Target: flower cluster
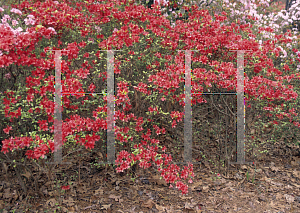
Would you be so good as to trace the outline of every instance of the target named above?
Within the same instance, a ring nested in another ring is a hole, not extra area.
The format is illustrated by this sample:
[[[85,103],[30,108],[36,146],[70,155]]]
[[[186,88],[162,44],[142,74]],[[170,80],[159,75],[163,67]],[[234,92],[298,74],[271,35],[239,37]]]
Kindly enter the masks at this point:
[[[170,27],[170,23],[161,14],[158,5],[154,6],[149,14],[143,6],[131,5],[126,7],[124,11],[119,11],[117,7],[122,2],[118,1],[105,4],[94,4],[89,9],[90,14],[89,19],[77,10],[70,8],[67,4],[50,1],[46,2],[29,6],[24,2],[18,7],[30,9],[33,17],[28,17],[27,23],[34,23],[28,19],[34,19],[36,26],[27,30],[26,36],[20,33],[16,39],[12,30],[2,27],[0,33],[4,35],[5,44],[0,43],[0,49],[10,51],[7,55],[1,57],[1,65],[5,66],[20,62],[12,47],[7,44],[14,44],[19,40],[16,50],[23,58],[23,65],[34,65],[36,69],[32,71],[32,75],[26,78],[27,98],[29,104],[38,96],[40,108],[30,109],[29,113],[43,113],[48,118],[48,122],[42,118],[39,122],[39,131],[47,131],[54,132],[53,118],[55,102],[48,97],[49,93],[54,93],[54,75],[46,75],[45,71],[54,69],[53,63],[54,55],[52,51],[48,56],[48,60],[43,59],[39,60],[32,55],[26,57],[38,41],[39,35],[50,39],[57,31],[59,36],[63,35],[65,27],[71,29],[79,26],[82,39],[89,33],[100,28],[91,27],[90,22],[97,25],[113,21],[123,23],[119,30],[115,25],[116,30],[111,29],[111,36],[97,35],[98,47],[102,49],[115,49],[130,48],[144,39],[146,50],[156,43],[171,50],[182,49],[190,50],[196,48],[200,51],[199,56],[192,54],[192,61],[202,62],[208,66],[212,66],[214,70],[206,70],[202,68],[194,68],[193,73],[193,88],[201,89],[195,82],[211,87],[213,83],[224,89],[235,89],[238,80],[232,78],[236,71],[232,64],[209,59],[208,56],[218,56],[232,58],[226,53],[229,48],[253,50],[246,54],[246,61],[254,67],[251,76],[245,73],[245,92],[248,96],[246,103],[251,99],[291,100],[298,96],[291,88],[282,84],[283,73],[276,69],[268,53],[278,54],[280,48],[276,48],[276,44],[281,42],[279,37],[274,41],[262,42],[259,49],[259,43],[254,40],[243,39],[242,34],[254,35],[249,24],[241,25],[232,23],[228,25],[224,24],[227,19],[226,12],[214,15],[214,21],[207,10],[200,10],[196,7],[186,8],[190,13],[190,18],[187,23],[179,22],[175,29]],[[123,112],[116,110],[116,120],[123,122],[124,128],[120,127],[116,128],[117,139],[123,142],[127,142],[129,133],[142,134],[142,139],[139,144],[134,146],[137,154],[129,153],[124,150],[119,153],[116,160],[117,172],[122,172],[135,162],[139,160],[139,166],[145,169],[149,168],[154,162],[163,177],[168,183],[176,183],[176,187],[186,194],[188,189],[181,179],[187,179],[194,176],[192,163],[180,173],[179,167],[173,164],[171,155],[165,154],[158,154],[159,140],[151,137],[152,131],[148,128],[143,134],[145,118],[124,114],[132,108],[129,96],[129,84],[124,80],[118,80],[117,106],[123,105]],[[175,56],[175,65],[171,63],[172,55],[167,55],[152,54],[159,59],[165,61],[165,70],[150,70],[160,65],[159,61],[154,61],[146,67],[152,72],[146,83],[141,82],[134,88],[148,96],[154,96],[147,83],[153,82],[155,88],[159,93],[158,98],[168,95],[183,106],[185,95],[179,85],[184,82],[184,53]],[[107,129],[108,125],[106,121],[97,117],[99,112],[107,113],[107,107],[99,108],[92,113],[95,120],[74,115],[62,122],[62,146],[69,135],[75,135],[75,141],[92,150],[96,141],[100,140],[99,131]],[[91,72],[91,66],[88,61],[93,53],[80,53],[87,45],[87,41],[76,42],[64,44],[68,52],[63,54],[70,60],[83,56],[87,59],[77,71],[71,71],[68,66],[70,61],[61,60],[62,71],[67,77],[61,81],[63,92],[82,93],[83,89],[81,81],[70,76],[73,74],[81,79],[86,79]],[[38,137],[7,139],[3,141],[2,152],[7,152],[33,144],[34,148],[26,152],[27,157],[35,159],[44,158],[50,151],[54,152],[54,144],[52,140],[44,141]],[[5,116],[12,120],[21,116],[21,108],[14,111],[12,109],[19,99],[15,98],[13,92],[6,92],[8,99],[4,100],[5,110]],[[184,114],[174,110],[168,118],[173,120],[173,127],[182,120]],[[71,105],[69,97],[63,96],[64,108],[77,110],[78,106]],[[263,72],[263,68],[277,80],[276,84],[272,81],[256,74]],[[120,61],[115,60],[115,75],[123,74],[120,69]],[[129,56],[134,57],[145,57],[145,52],[138,55],[138,51],[131,50]],[[165,129],[152,124],[157,134],[165,134]],[[139,20],[139,23],[149,22],[145,29],[131,20]],[[76,132],[93,131],[91,135],[81,136]],[[41,54],[44,58],[51,46],[47,46]],[[4,130],[6,134],[11,134],[12,127],[8,126]],[[87,3],[77,2],[76,6],[87,7]],[[197,96],[192,103],[201,102],[202,98]],[[149,112],[157,112],[158,107],[150,107]],[[96,86],[90,83],[89,88],[93,92]],[[105,80],[107,73],[103,72],[99,74]],[[259,30],[273,32],[268,28],[260,28]],[[113,97],[107,97],[103,99],[112,101]],[[21,50],[25,47],[29,47],[27,52]],[[167,147],[163,147],[160,151],[165,152]],[[126,125],[132,119],[135,123]],[[102,18],[104,13],[111,16]],[[76,24],[72,25],[72,19],[76,20]],[[100,50],[95,55],[100,58]],[[75,97],[84,97],[83,93]],[[257,61],[250,61],[255,56]],[[289,71],[288,65],[284,68]],[[10,19],[6,16],[6,22]],[[47,28],[42,26],[53,26]]]

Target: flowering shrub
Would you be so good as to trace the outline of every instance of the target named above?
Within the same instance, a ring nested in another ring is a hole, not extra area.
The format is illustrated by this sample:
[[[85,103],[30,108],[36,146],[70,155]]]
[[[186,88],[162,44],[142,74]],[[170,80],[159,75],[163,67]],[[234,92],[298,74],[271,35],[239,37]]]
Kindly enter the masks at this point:
[[[293,23],[293,27],[298,21],[297,9],[298,1],[294,2],[295,4],[290,8],[288,12],[283,9],[284,5],[281,3],[281,11],[277,13],[272,12],[272,5],[276,4],[269,1],[262,1],[256,2],[252,1],[228,1],[226,0],[225,3],[228,14],[233,14],[228,19],[230,24],[231,23],[238,19],[237,23],[246,24],[251,24],[254,34],[249,38],[257,40],[260,45],[264,43],[275,39],[281,41],[276,44],[275,45],[281,53],[279,58],[272,54],[271,57],[275,64],[280,66],[279,70],[287,70],[291,71],[289,76],[286,76],[285,80],[289,83],[297,74],[300,69],[298,51],[299,47],[298,43],[299,37],[296,27],[294,30],[293,35],[289,32],[284,35],[286,39],[282,39],[281,33],[286,31],[287,27],[292,27],[289,23]],[[260,122],[264,123],[269,121],[268,118],[274,115],[278,118],[287,118],[283,110],[290,111],[296,111],[293,107],[298,105],[298,99],[293,103],[288,103],[288,104],[281,102],[280,107],[276,110],[275,106],[265,101],[260,101],[262,102],[257,104],[263,109],[269,108],[269,113],[259,118]],[[282,127],[277,126],[271,136],[271,141],[282,138],[293,138],[293,143],[299,144],[299,140],[295,136],[295,132],[298,128],[294,126],[297,125],[298,121],[292,122],[296,125],[290,125],[292,120],[286,121],[288,120],[281,119]],[[259,114],[263,115],[265,113],[261,110]],[[298,93],[298,88],[296,85],[295,89]],[[243,35],[243,38],[247,38],[247,35]],[[274,120],[273,122],[278,124],[278,121]],[[289,134],[293,128],[293,134]]]
[[[54,127],[53,123],[54,105],[53,97],[54,89],[54,54],[46,50],[58,48],[70,50],[61,54],[68,59],[61,60],[62,82],[62,91],[68,93],[82,93],[86,90],[92,92],[97,91],[96,82],[89,82],[88,78],[106,81],[107,73],[99,60],[104,58],[103,52],[95,50],[123,49],[124,54],[115,60],[116,90],[116,140],[120,143],[130,143],[133,148],[119,152],[116,161],[117,171],[122,172],[138,161],[140,167],[147,169],[153,164],[157,166],[162,176],[167,182],[176,183],[176,187],[184,193],[189,189],[182,181],[194,176],[192,163],[187,166],[180,172],[180,168],[172,163],[172,157],[164,153],[167,148],[159,146],[159,140],[155,138],[160,134],[165,134],[166,129],[153,123],[153,117],[160,120],[166,119],[174,128],[182,121],[183,113],[178,111],[164,112],[165,100],[180,104],[176,107],[185,106],[183,90],[184,84],[184,53],[176,50],[190,50],[197,49],[199,53],[192,53],[192,62],[203,63],[193,70],[192,92],[203,92],[203,84],[210,88],[214,83],[217,87],[229,90],[236,90],[236,71],[231,61],[236,61],[236,57],[228,54],[228,49],[248,49],[253,51],[245,54],[248,67],[245,73],[246,101],[247,107],[250,101],[263,99],[269,102],[281,100],[290,101],[298,96],[291,88],[283,83],[283,73],[274,66],[270,53],[279,56],[279,51],[275,46],[277,40],[262,43],[261,47],[254,39],[243,39],[243,36],[252,34],[250,25],[239,26],[235,24],[228,25],[222,24],[226,20],[227,13],[223,12],[212,17],[207,10],[198,10],[197,6],[182,8],[189,12],[189,20],[177,22],[175,27],[170,26],[170,22],[161,15],[160,7],[156,4],[150,9],[122,1],[112,1],[108,3],[92,4],[88,2],[76,2],[76,9],[69,6],[68,2],[58,2],[48,1],[31,4],[26,1],[17,7],[22,11],[26,11],[35,18],[35,26],[27,31],[35,40],[19,35],[20,42],[12,47],[2,46],[9,52],[1,56],[4,67],[17,62],[33,66],[32,75],[26,78],[26,106],[17,108],[20,98],[14,91],[6,91],[4,100],[5,116],[11,123],[16,118],[27,115],[34,121],[36,128],[29,137],[17,136],[16,123],[5,128],[4,132],[11,135],[11,129],[16,136],[3,141],[2,152],[25,150],[29,159],[42,160],[54,150],[53,135]],[[76,98],[84,97],[84,101],[72,103],[66,94],[62,96],[63,109],[71,110],[75,113],[62,121],[62,139],[64,145],[70,136],[79,144],[91,149],[100,138],[101,132],[107,130],[107,122],[98,114],[107,113],[106,97],[92,103],[105,105],[90,111],[95,119],[80,117],[78,111],[87,102],[92,102],[83,94],[76,94]],[[37,44],[39,34],[51,39],[42,50],[38,60],[34,55],[19,62],[13,48],[20,50],[30,44]],[[145,105],[139,106],[140,102],[150,105],[147,119],[132,114],[140,109],[146,111]],[[193,95],[192,104],[205,102],[201,95]],[[72,60],[79,58],[83,64],[72,67]],[[8,40],[13,38],[10,30],[6,29]],[[294,112],[285,113],[291,118]],[[132,62],[136,67],[131,67],[128,62]],[[129,88],[136,89],[133,93]],[[121,64],[122,58],[125,65]],[[131,102],[135,97],[135,103]],[[151,131],[149,127],[157,131]],[[37,119],[32,118],[39,115]]]

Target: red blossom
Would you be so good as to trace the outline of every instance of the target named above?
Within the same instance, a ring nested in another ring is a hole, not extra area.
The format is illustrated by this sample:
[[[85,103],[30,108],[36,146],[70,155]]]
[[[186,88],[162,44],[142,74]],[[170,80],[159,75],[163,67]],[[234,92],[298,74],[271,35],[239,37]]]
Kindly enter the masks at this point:
[[[189,10],[197,17],[201,17],[203,27],[197,22],[192,20],[183,27],[179,24],[176,31],[170,30],[163,17],[159,19],[147,13],[143,7],[130,6],[124,11],[120,11],[112,4],[109,8],[101,4],[89,8],[89,12],[94,15],[88,18],[83,15],[75,16],[80,13],[64,3],[59,4],[59,8],[52,1],[30,6],[36,8],[34,13],[37,17],[37,23],[42,23],[43,26],[53,26],[52,30],[45,27],[29,29],[28,34],[15,37],[9,29],[2,26],[0,32],[3,41],[0,45],[1,49],[11,53],[1,56],[0,66],[8,66],[14,63],[19,63],[25,66],[32,65],[39,67],[26,79],[27,95],[26,100],[31,103],[36,94],[44,97],[40,104],[46,112],[49,119],[54,112],[54,102],[46,98],[48,90],[54,93],[53,85],[41,86],[45,74],[45,70],[54,69],[53,60],[40,60],[21,50],[24,46],[30,51],[34,50],[35,45],[40,37],[50,38],[54,34],[66,27],[71,29],[77,25],[81,27],[80,32],[84,37],[92,31],[89,22],[97,24],[107,23],[112,19],[125,23],[118,32],[105,39],[103,35],[97,35],[97,39],[104,39],[98,43],[100,49],[122,49],[124,45],[131,46],[138,42],[141,35],[150,34],[145,29],[134,24],[131,20],[149,21],[148,29],[161,38],[161,45],[176,50],[179,38],[185,42],[185,49],[204,49],[199,56],[193,55],[192,61],[198,61],[213,66],[219,74],[202,69],[193,69],[195,80],[199,81],[199,85],[192,82],[194,90],[202,90],[201,83],[205,83],[210,88],[213,82],[225,89],[231,90],[235,89],[236,79],[230,80],[236,71],[232,63],[219,63],[215,61],[210,62],[206,55],[215,52],[219,48],[218,44],[222,44],[225,48],[251,49],[250,57],[257,53],[262,54],[258,63],[250,63],[253,67],[254,76],[251,80],[245,75],[245,87],[248,94],[247,102],[252,98],[268,99],[268,98],[289,100],[298,96],[290,87],[286,88],[281,85],[275,92],[267,86],[274,87],[268,79],[255,74],[262,73],[262,68],[266,68],[268,76],[274,75],[280,83],[282,72],[274,67],[271,59],[266,59],[266,52],[274,51],[276,56],[280,53],[275,49],[275,43],[264,42],[262,52],[258,48],[258,44],[253,41],[242,39],[240,33],[234,33],[233,29],[238,30],[236,25],[220,27],[219,23],[226,20],[226,13],[222,12],[223,16],[215,15],[215,20],[205,11]],[[156,53],[155,57],[167,59],[165,63],[166,70],[157,72],[149,76],[148,83],[153,82],[158,92],[166,96],[170,93],[179,92],[180,84],[184,79],[184,52],[175,57],[176,66],[166,63],[172,60],[172,56]],[[158,166],[166,166],[173,161],[170,155],[162,155],[163,159],[156,159],[158,140],[151,138],[151,132],[148,127],[147,133],[142,135],[144,140],[136,147],[142,152],[135,157],[127,152],[120,152],[117,160],[119,172],[129,168],[132,160],[140,160],[140,166],[144,168],[150,168],[152,159]],[[93,115],[97,120],[84,120],[77,115],[63,122],[63,140],[76,130],[87,130],[96,132],[107,129],[106,121],[97,117],[98,112],[107,112],[107,107],[97,108]],[[177,175],[180,169],[173,165],[169,165],[166,169],[158,168],[167,182],[176,182],[176,188],[180,189],[183,193],[187,193],[187,186],[182,183]],[[128,86],[126,82],[121,81],[118,86],[116,105],[123,105],[123,110],[127,111],[131,109]],[[36,159],[45,157],[49,150],[54,151],[54,145],[53,141],[48,141],[48,145],[44,144],[40,139],[36,138],[39,142],[39,146],[26,152],[27,157]],[[4,152],[26,146],[32,143],[31,139],[13,138],[3,141],[2,151]],[[62,81],[63,91],[76,93],[83,91],[81,82],[70,78]],[[79,50],[86,47],[86,42],[82,40],[79,44],[75,42],[67,45],[68,52],[64,53],[70,60],[78,58]],[[5,106],[5,117],[16,118],[21,115],[21,107],[16,112],[10,109],[11,105],[15,105],[18,100],[9,96],[4,102]],[[144,119],[126,115],[118,111],[118,118],[124,122],[128,122],[132,117],[135,122],[134,128],[136,132],[143,131]],[[95,141],[101,139],[94,134],[81,139],[76,134],[76,139],[88,148],[93,148]],[[86,61],[74,74],[83,79],[87,78],[91,67]],[[176,127],[178,121],[182,121],[184,114],[177,111],[171,113],[172,127]],[[194,175],[192,165],[181,171],[181,178],[185,179]],[[135,89],[147,95],[151,95],[148,85],[144,83],[140,83]],[[125,129],[119,128],[116,133],[119,140],[126,141],[124,134],[128,134],[129,128]],[[158,69],[161,65],[157,60],[146,67],[150,70]],[[64,97],[65,108],[76,109],[79,106],[71,106],[69,98]],[[70,77],[71,73],[66,64],[62,63],[62,73]],[[172,98],[184,106],[184,93]],[[291,111],[287,113],[275,114],[280,120],[284,116],[291,117],[295,112]],[[48,123],[44,121],[38,121],[41,130],[48,130]],[[193,97],[192,104],[203,102],[201,95]],[[115,60],[115,73],[120,74],[120,61]],[[165,130],[153,125],[156,134],[165,134]],[[149,37],[146,48],[150,48],[155,39]],[[267,26],[258,30],[271,32],[274,30]],[[250,30],[249,26],[239,25],[239,30]],[[41,53],[41,57],[46,57],[48,47]],[[108,77],[104,72],[99,74],[104,80]],[[95,85],[89,85],[89,91],[94,92]],[[18,6],[22,9],[29,6],[23,3]],[[275,35],[275,39],[285,38],[281,35]],[[155,108],[149,108],[150,112],[159,111]],[[7,127],[4,132],[8,134],[11,129]],[[289,71],[289,66],[285,65],[283,69]],[[35,113],[42,113],[38,107]],[[83,57],[89,57],[89,53],[85,53]],[[299,122],[293,122],[294,125],[299,126]],[[57,35],[62,37],[63,31]],[[33,108],[28,111],[33,114]],[[153,10],[153,14],[160,13]],[[221,56],[227,52],[220,52]],[[54,126],[49,128],[53,132]],[[31,89],[36,86],[40,89]],[[176,2],[172,7],[177,7]],[[76,16],[76,22],[72,19]],[[49,58],[53,57],[53,51]],[[75,96],[83,97],[83,94]],[[165,152],[165,146],[161,150]],[[115,1],[116,5],[121,2]],[[97,51],[96,57],[100,56]],[[270,112],[274,109],[269,107]],[[129,51],[132,55],[136,53]],[[82,3],[77,3],[79,7]],[[48,121],[53,123],[53,119]]]
[[[70,185],[65,185],[67,186],[61,186],[61,189],[64,190],[69,190],[70,189]]]

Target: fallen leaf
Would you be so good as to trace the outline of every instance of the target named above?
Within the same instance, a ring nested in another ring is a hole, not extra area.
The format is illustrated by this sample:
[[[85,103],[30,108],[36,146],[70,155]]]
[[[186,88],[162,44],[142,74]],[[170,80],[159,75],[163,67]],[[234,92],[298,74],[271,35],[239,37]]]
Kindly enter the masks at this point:
[[[292,195],[284,194],[285,197],[288,203],[290,203],[294,202],[294,197]]]
[[[108,198],[115,199],[115,201],[118,201],[119,200],[121,196],[117,196],[112,194],[108,196],[110,197]]]
[[[294,170],[293,173],[294,176],[298,178],[300,178],[300,171],[298,171]]]
[[[56,203],[56,201],[53,197],[52,199],[49,199],[46,203],[47,207],[49,205],[52,207],[54,207]]]
[[[242,165],[241,168],[242,169],[247,170],[248,169],[246,165]]]
[[[163,211],[167,208],[165,207],[161,206],[157,204],[155,204],[156,209],[160,211]]]
[[[186,197],[180,196],[180,198],[184,200],[187,199],[192,199],[192,197]]]
[[[193,185],[191,187],[192,191],[203,185],[203,182],[200,180],[196,181],[194,181]]]
[[[274,166],[270,166],[271,171],[273,171],[277,172],[279,169],[278,168]]]
[[[31,173],[30,172],[26,170],[27,171],[23,174],[21,175],[24,176],[28,179],[31,177]]]
[[[95,194],[93,195],[101,194],[99,195],[103,195],[104,191],[100,188],[96,190],[95,189]]]
[[[184,208],[188,210],[193,210],[193,209],[197,203],[190,203],[186,202],[185,205],[185,207]]]
[[[202,188],[203,192],[208,192],[209,190],[209,186],[203,186]]]
[[[154,203],[150,198],[148,201],[143,203],[142,206],[143,207],[145,207],[151,209],[153,207]]]
[[[112,204],[107,204],[109,205],[102,205],[101,211],[103,209],[108,210]]]
[[[291,165],[294,166],[298,166],[300,164],[296,161],[291,161]]]
[[[152,178],[151,183],[153,181],[154,182],[158,185],[160,185],[167,186],[167,185],[166,181],[162,178],[161,180],[160,177],[162,176],[156,175],[152,176],[151,180]]]
[[[64,203],[69,207],[74,205],[75,202],[72,197],[69,197],[69,199],[64,199],[63,202]]]
[[[69,211],[66,207],[62,207],[62,211],[65,212],[69,212]]]

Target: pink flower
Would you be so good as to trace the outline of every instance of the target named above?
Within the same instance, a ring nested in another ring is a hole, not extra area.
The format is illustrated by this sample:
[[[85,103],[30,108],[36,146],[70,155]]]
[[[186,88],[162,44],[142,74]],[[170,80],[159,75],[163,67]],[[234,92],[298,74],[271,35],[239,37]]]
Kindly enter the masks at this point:
[[[53,27],[49,27],[46,29],[53,31],[55,35],[56,34],[57,34],[54,28]]]
[[[2,19],[1,18],[2,23],[7,23],[7,20],[11,20],[10,16],[5,14]]]
[[[94,39],[92,38],[88,38],[88,41],[92,41],[90,42],[94,43]]]
[[[21,15],[22,15],[22,12],[19,10],[15,8],[13,8],[12,7],[11,12]]]
[[[99,28],[101,27],[95,26],[95,30],[96,29],[98,33],[103,29]]]
[[[11,75],[12,74],[9,73],[5,74],[5,78],[8,79],[12,78],[11,77]]]
[[[30,17],[28,16],[29,19],[25,18],[27,19],[24,19],[26,25],[34,25],[35,24],[35,20],[34,20]],[[32,15],[32,17],[33,17],[33,16]]]
[[[14,20],[12,20],[12,25],[15,26],[18,24],[18,21]]]
[[[0,12],[3,12],[4,10],[1,6],[0,8]]]
[[[24,30],[20,27],[19,27],[15,30],[12,29],[12,30],[15,35],[18,35]],[[18,42],[17,41],[17,43],[18,43]]]
[[[157,3],[159,5],[164,5],[162,6],[168,5],[166,4],[170,1],[166,0],[155,0],[154,3],[154,4]]]

